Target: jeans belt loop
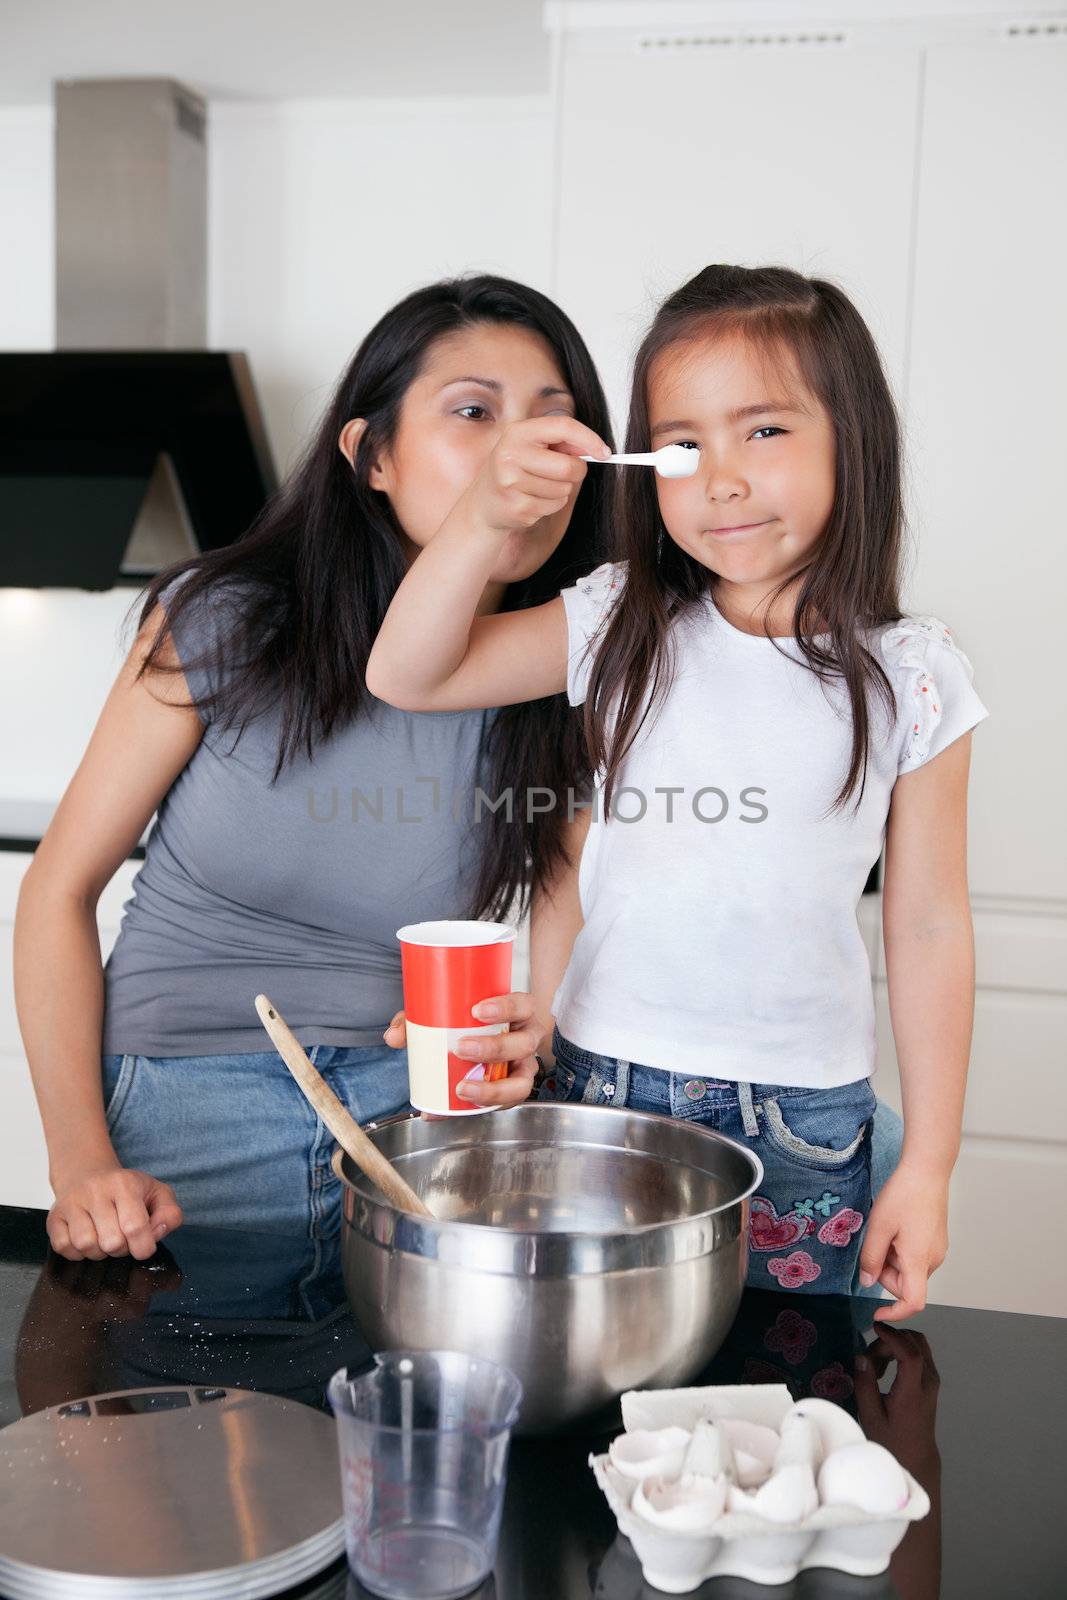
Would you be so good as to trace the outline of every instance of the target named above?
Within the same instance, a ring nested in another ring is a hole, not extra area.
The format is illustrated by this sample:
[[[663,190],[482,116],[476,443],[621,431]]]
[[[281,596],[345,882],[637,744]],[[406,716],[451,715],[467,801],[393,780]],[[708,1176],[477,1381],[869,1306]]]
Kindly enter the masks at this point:
[[[753,1101],[752,1086],[748,1082],[738,1082],[738,1097],[744,1131],[747,1137],[757,1137],[759,1130]]]
[[[613,1104],[624,1106],[627,1104],[629,1087],[630,1067],[629,1061],[623,1060],[617,1060],[616,1069],[616,1084]]]

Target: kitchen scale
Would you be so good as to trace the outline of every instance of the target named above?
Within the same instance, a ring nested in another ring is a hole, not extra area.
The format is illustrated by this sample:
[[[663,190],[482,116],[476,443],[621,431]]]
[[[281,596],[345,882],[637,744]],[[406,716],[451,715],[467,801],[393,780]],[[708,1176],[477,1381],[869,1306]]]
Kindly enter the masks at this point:
[[[345,1573],[324,1574],[345,1549],[336,1430],[332,1417],[292,1400],[238,1389],[176,1386],[94,1395],[30,1415],[0,1430],[0,1594],[13,1600],[161,1600],[254,1600],[301,1586],[301,1600],[344,1594]]]

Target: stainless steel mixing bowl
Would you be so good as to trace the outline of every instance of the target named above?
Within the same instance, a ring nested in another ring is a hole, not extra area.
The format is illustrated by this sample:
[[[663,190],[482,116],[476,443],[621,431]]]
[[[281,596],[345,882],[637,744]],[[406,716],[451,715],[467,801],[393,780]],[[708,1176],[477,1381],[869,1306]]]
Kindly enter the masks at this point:
[[[339,1149],[333,1166],[345,1185],[342,1255],[346,1289],[358,1322],[373,1348],[452,1348],[503,1362],[515,1371],[525,1387],[519,1432],[540,1434],[591,1416],[628,1388],[683,1385],[715,1354],[735,1315],[746,1271],[749,1199],[763,1177],[760,1161],[740,1144],[701,1126],[620,1108],[529,1102],[516,1108],[475,1117],[429,1120],[406,1115],[367,1127],[368,1133],[436,1215],[433,1220],[398,1211]]]

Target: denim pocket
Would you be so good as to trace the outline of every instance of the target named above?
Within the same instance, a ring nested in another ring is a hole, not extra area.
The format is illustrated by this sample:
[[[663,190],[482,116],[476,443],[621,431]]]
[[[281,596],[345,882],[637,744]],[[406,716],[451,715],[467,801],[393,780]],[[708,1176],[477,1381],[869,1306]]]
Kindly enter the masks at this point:
[[[556,1077],[564,1068],[567,1092],[551,1094],[548,1098],[568,1100],[597,1105],[625,1105],[628,1099],[630,1064],[585,1049],[574,1044],[559,1033],[558,1026],[553,1033],[553,1051],[556,1061]]]
[[[133,1054],[124,1054],[120,1056],[106,1056],[102,1058],[102,1079],[105,1102],[105,1120],[109,1134],[112,1132],[125,1105],[132,1085],[137,1057]]]
[[[369,1123],[379,1123],[393,1116],[410,1112],[408,1064],[406,1049],[395,1050],[384,1046],[380,1047],[333,1047],[333,1055],[322,1051],[315,1065],[355,1120],[364,1127]]]
[[[537,1100],[557,1103],[582,1098],[576,1070],[557,1059],[554,1066],[547,1075],[538,1092]]]
[[[571,1067],[579,1071],[586,1071],[604,1062],[606,1058],[601,1057],[576,1044],[562,1034],[556,1025],[553,1030],[552,1043],[552,1053],[556,1061],[564,1061]]]
[[[867,1079],[832,1090],[815,1090],[797,1095],[764,1096],[762,1100],[763,1132],[768,1144],[789,1160],[816,1171],[843,1171],[861,1157],[863,1142],[877,1101]]]

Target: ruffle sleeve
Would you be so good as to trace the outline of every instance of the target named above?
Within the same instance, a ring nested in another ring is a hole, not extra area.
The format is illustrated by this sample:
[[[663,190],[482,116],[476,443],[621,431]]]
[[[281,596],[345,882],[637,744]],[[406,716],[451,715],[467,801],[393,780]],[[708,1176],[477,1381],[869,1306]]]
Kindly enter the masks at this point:
[[[583,704],[587,693],[595,645],[601,629],[625,583],[627,564],[623,562],[606,562],[579,580],[577,584],[561,591],[568,627],[567,695],[570,704],[575,706]]]
[[[898,698],[898,775],[914,769],[933,758],[990,714],[973,687],[973,668],[968,658],[956,643],[950,629],[938,617],[922,616],[891,623],[882,634],[881,649],[884,660],[893,670]]]

